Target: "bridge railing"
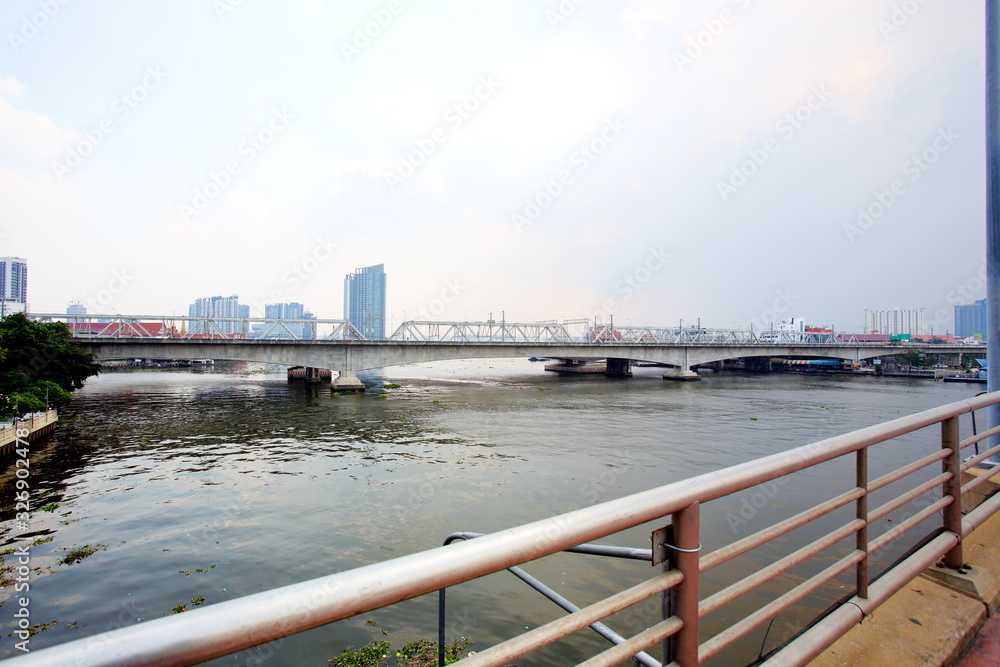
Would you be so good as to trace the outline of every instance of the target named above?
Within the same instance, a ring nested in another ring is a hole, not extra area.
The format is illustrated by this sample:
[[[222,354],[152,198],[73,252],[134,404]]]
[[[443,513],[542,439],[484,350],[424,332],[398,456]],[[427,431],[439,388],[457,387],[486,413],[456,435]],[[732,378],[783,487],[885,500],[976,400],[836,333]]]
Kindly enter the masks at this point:
[[[430,321],[405,321],[395,330],[389,339],[398,341],[438,342],[515,343],[539,343],[619,345],[708,344],[731,345],[835,344],[859,344],[855,335],[829,332],[759,331],[752,330],[638,326],[590,325],[587,320],[567,320],[561,323],[553,320],[533,323],[513,323],[501,321],[466,322]]]
[[[922,344],[897,341],[891,343],[866,341],[857,334],[811,331],[712,329],[697,327],[672,327],[592,325],[585,319],[518,323],[499,320],[475,321],[405,321],[386,339],[394,342],[592,345],[622,346],[627,345],[741,345],[754,346],[811,345],[845,345],[865,347],[895,346],[901,348],[926,347]],[[78,315],[29,312],[28,317],[40,321],[65,322],[75,338],[221,339],[282,340],[367,340],[349,321],[329,319],[290,319],[257,317],[243,318],[172,316]]]
[[[29,317],[37,321],[46,322],[56,321],[65,323],[75,338],[125,338],[213,340],[269,339],[286,340],[364,340],[364,336],[348,321],[328,319],[245,318],[173,316],[74,315],[62,314],[29,313]]]
[[[608,597],[461,660],[465,667],[500,666],[656,596],[665,596],[661,621],[631,623],[636,632],[619,644],[587,661],[587,665],[612,665],[659,644],[662,661],[692,667],[728,649],[826,586],[849,592],[828,614],[770,655],[767,665],[804,665],[913,578],[942,558],[948,568],[963,566],[963,539],[1000,508],[999,494],[962,516],[962,499],[990,478],[987,474],[963,483],[962,474],[1000,450],[1000,446],[978,452],[984,439],[1000,433],[1000,427],[960,439],[959,416],[1000,402],[1000,391],[911,415],[671,484],[469,540],[130,626],[9,659],[12,667],[59,664],[106,666],[132,664],[186,665],[212,659],[448,587],[641,526],[651,530],[652,558],[661,571]],[[741,538],[723,539],[703,527],[701,516],[742,491],[773,498],[768,489],[797,474],[809,474],[810,504],[793,508],[793,515]],[[740,613],[731,603],[755,594],[757,604],[750,614]],[[915,544],[891,566],[884,554]],[[963,462],[962,453],[972,447],[979,453]],[[812,525],[812,537],[794,532]],[[711,619],[713,633],[699,631]],[[884,455],[872,460],[869,453],[875,448]]]

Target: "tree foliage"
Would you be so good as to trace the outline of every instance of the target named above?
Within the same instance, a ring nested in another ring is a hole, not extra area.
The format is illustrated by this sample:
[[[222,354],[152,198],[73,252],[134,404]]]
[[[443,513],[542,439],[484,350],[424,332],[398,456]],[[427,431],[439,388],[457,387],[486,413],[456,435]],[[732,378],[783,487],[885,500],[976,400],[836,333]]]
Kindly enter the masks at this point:
[[[0,416],[7,418],[44,410],[47,406],[60,407],[69,403],[72,391],[82,387],[86,379],[99,373],[102,367],[93,361],[93,355],[82,351],[71,339],[71,334],[64,323],[41,323],[30,320],[23,314],[18,313],[6,317],[0,323]]]

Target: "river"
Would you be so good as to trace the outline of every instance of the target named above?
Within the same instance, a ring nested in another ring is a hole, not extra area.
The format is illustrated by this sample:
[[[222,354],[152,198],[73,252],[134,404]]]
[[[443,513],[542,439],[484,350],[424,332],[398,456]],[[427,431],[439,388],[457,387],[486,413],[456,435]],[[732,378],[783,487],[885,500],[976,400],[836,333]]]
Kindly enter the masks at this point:
[[[438,546],[451,531],[495,531],[668,483],[974,395],[980,386],[905,379],[833,376],[709,374],[699,383],[671,383],[660,378],[663,369],[637,368],[633,379],[555,376],[528,360],[500,359],[405,366],[361,376],[376,386],[363,396],[333,396],[328,389],[286,383],[284,371],[259,366],[103,374],[79,390],[52,437],[31,450],[32,546],[31,622],[49,626],[31,638],[32,651],[167,614],[180,605],[211,604]],[[425,597],[315,630],[211,664],[324,665],[344,649],[387,637],[395,648],[412,639],[436,636],[436,596]],[[454,588],[449,594],[449,628],[484,647],[558,616],[557,608],[504,571]],[[796,476],[770,492],[766,504],[738,494],[703,509],[703,539],[707,551],[844,490],[854,466],[850,461]],[[561,554],[525,568],[581,605],[650,575],[649,564]],[[709,593],[728,577],[774,560],[768,548],[811,540],[854,516],[849,506],[837,522],[821,521],[713,573],[702,586]],[[802,626],[804,615],[789,613],[710,664],[742,664]],[[590,632],[516,662],[520,665],[562,665],[577,661],[605,644]],[[0,527],[8,543],[23,532],[14,526],[14,481],[12,463],[5,460],[0,482]],[[872,452],[872,476],[912,449],[937,437],[937,429]],[[0,596],[0,658],[14,655],[12,585]],[[705,620],[703,635],[709,636],[760,604],[759,596]],[[654,604],[608,622],[623,634],[638,632],[655,619]],[[848,590],[849,575],[802,606],[805,611],[821,609]],[[640,526],[604,542],[648,548],[649,529]],[[833,554],[781,579],[784,588],[835,559]],[[59,561],[83,546],[95,551],[70,565]],[[765,596],[784,589],[776,584],[766,588]]]

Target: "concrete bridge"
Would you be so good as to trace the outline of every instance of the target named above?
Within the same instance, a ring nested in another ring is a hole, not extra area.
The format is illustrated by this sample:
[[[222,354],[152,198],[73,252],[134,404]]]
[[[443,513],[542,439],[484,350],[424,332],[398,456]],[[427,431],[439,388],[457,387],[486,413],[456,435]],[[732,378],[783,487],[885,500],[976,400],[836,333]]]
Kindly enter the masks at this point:
[[[682,379],[694,376],[693,366],[740,358],[761,357],[837,358],[855,362],[915,350],[929,351],[942,354],[983,353],[982,346],[956,345],[906,345],[822,343],[749,344],[723,343],[617,343],[408,341],[211,339],[113,338],[80,338],[77,343],[100,359],[144,358],[240,360],[337,370],[341,375],[334,383],[334,389],[356,389],[362,385],[355,375],[357,371],[444,360],[513,357],[538,357],[581,360],[621,360],[655,362],[675,367],[665,378]]]
[[[104,360],[133,358],[242,360],[339,371],[334,389],[364,389],[356,371],[443,360],[532,356],[577,361],[608,360],[606,375],[629,376],[633,360],[673,366],[664,379],[698,379],[692,367],[734,359],[782,357],[843,359],[851,362],[914,351],[945,355],[985,354],[986,345],[912,343],[899,341],[869,343],[852,334],[820,332],[720,330],[697,327],[624,327],[595,323],[585,319],[520,323],[492,320],[481,322],[403,322],[387,340],[367,340],[348,322],[342,320],[95,315],[30,314],[37,321],[64,321],[83,349]]]

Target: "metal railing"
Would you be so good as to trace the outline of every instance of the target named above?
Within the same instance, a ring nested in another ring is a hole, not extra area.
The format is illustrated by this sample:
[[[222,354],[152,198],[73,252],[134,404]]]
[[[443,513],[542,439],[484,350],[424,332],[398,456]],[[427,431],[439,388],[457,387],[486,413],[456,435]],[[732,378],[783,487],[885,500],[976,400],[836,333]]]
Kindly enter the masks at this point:
[[[225,317],[170,316],[99,314],[77,315],[45,313],[29,313],[28,317],[39,322],[64,322],[75,338],[215,340],[242,340],[247,339],[276,340],[364,340],[363,336],[349,321],[330,319],[294,319],[255,317],[237,318]]]
[[[1000,432],[1000,426],[960,440],[958,417],[1000,402],[1000,391],[911,415],[661,487],[476,538],[116,630],[10,659],[10,665],[181,665],[194,664],[455,585],[652,522],[664,527],[652,532],[653,561],[665,563],[662,572],[599,601],[461,660],[463,667],[500,666],[651,597],[668,594],[664,619],[582,664],[613,665],[666,640],[663,661],[691,667],[718,654],[841,575],[854,570],[852,595],[810,628],[772,655],[765,665],[800,665],[810,660],[926,568],[943,558],[949,568],[963,566],[962,539],[1000,508],[1000,495],[995,495],[963,518],[961,497],[985,484],[990,474],[961,485],[961,473],[1000,451],[1000,445],[962,462],[961,451]],[[853,458],[854,475],[837,494],[757,532],[702,554],[701,510],[706,504],[842,457]],[[703,597],[698,593],[706,573],[821,518],[841,525],[820,531],[823,536]],[[742,597],[775,582],[797,565],[831,562],[820,572],[802,579],[749,614],[703,641],[699,631],[701,620]],[[913,459],[873,479],[869,473],[869,448],[938,424],[941,432]],[[907,556],[874,579],[869,569],[870,556],[905,536],[918,543]],[[874,507],[869,507],[870,496],[937,464],[941,471]],[[885,519],[917,497],[937,490],[941,497],[908,518],[888,525]],[[852,539],[846,554],[829,554],[836,544]],[[924,522],[940,512],[943,518],[928,530]]]

